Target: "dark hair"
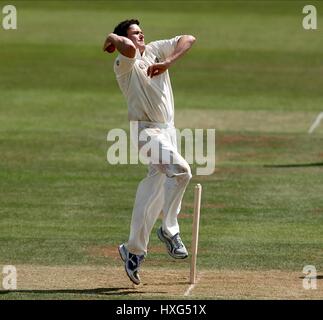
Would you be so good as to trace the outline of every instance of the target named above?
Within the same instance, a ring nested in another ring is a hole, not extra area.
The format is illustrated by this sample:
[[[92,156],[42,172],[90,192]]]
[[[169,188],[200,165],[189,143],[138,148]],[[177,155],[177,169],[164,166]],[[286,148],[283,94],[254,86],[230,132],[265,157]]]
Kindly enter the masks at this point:
[[[129,19],[131,20],[126,20],[119,23],[115,28],[113,33],[118,34],[116,35],[127,37],[127,31],[130,25],[135,24],[139,26],[139,21],[136,19]]]

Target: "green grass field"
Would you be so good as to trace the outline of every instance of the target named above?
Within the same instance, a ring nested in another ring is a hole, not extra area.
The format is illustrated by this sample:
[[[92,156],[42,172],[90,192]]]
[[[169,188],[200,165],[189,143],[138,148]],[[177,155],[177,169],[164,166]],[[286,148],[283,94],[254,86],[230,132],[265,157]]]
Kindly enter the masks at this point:
[[[302,27],[302,9],[307,1],[157,1],[148,3],[144,1],[10,1],[16,6],[18,14],[18,30],[0,31],[0,265],[17,265],[18,290],[13,292],[0,291],[0,299],[119,299],[120,295],[89,294],[76,291],[33,291],[32,285],[19,292],[19,266],[86,267],[121,267],[123,263],[112,254],[105,254],[104,248],[115,248],[127,238],[137,184],[146,174],[146,166],[123,165],[113,166],[106,161],[108,146],[106,135],[111,128],[128,128],[127,108],[116,82],[112,68],[114,56],[103,53],[101,49],[106,35],[123,19],[135,17],[141,21],[147,43],[156,39],[169,38],[179,34],[192,34],[198,39],[191,51],[170,70],[175,98],[175,120],[179,128],[216,128],[217,169],[212,176],[194,176],[184,198],[180,222],[183,239],[190,248],[193,204],[193,188],[196,182],[203,184],[203,192],[198,263],[199,270],[218,271],[250,271],[261,272],[271,270],[302,273],[304,265],[314,265],[319,273],[323,273],[323,122],[311,136],[307,132],[316,116],[323,111],[323,46],[322,42],[323,4],[312,0],[318,11],[318,30],[305,31]],[[143,267],[148,269],[158,265],[165,270],[189,270],[189,261],[173,262],[164,251],[156,236],[157,223],[151,236],[151,251]],[[202,293],[190,297],[216,299],[217,295]],[[124,299],[138,298],[140,294],[123,294]],[[162,298],[173,298],[172,294],[166,292]],[[124,271],[114,276],[125,279]],[[323,282],[318,280],[318,289],[323,289]],[[0,0],[0,9],[8,2]],[[230,295],[221,298],[235,298]]]

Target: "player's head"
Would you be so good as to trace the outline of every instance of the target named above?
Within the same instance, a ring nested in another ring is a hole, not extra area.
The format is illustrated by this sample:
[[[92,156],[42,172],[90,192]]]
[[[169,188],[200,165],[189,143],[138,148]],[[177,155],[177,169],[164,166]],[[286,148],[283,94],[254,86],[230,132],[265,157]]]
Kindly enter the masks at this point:
[[[140,22],[136,19],[129,19],[131,20],[126,20],[119,23],[115,28],[113,33],[118,34],[116,35],[123,36],[129,38],[133,42],[136,47],[137,48],[141,49],[145,47],[144,36],[143,32],[139,26]]]

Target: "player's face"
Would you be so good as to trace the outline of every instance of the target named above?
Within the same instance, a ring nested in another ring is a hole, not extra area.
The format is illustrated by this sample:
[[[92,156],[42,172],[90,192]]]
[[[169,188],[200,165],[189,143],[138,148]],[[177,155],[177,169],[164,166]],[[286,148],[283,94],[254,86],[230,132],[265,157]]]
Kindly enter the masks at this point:
[[[139,49],[144,49],[145,45],[144,39],[144,35],[142,31],[138,25],[134,24],[130,25],[127,31],[128,38],[133,41],[134,45]]]

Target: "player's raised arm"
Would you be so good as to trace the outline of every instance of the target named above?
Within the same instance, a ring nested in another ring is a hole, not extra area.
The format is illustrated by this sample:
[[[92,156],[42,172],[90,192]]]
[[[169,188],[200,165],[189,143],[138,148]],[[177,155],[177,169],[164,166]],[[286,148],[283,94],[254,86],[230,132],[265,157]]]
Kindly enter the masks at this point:
[[[196,39],[194,36],[190,35],[183,35],[178,41],[175,49],[173,53],[170,57],[168,57],[166,61],[168,61],[171,66],[177,59],[178,59],[184,55],[192,46],[196,40]]]
[[[151,65],[147,70],[147,75],[151,77],[158,75],[164,72],[177,60],[181,57],[191,48],[195,41],[196,40],[194,36],[190,35],[183,35],[178,41],[174,51],[164,62]]]
[[[123,36],[120,36],[113,33],[110,33],[104,42],[103,51],[106,51],[110,53],[114,52],[116,48],[122,55],[123,55],[127,57],[132,58],[135,56],[136,52],[136,48],[133,42],[129,39]]]

